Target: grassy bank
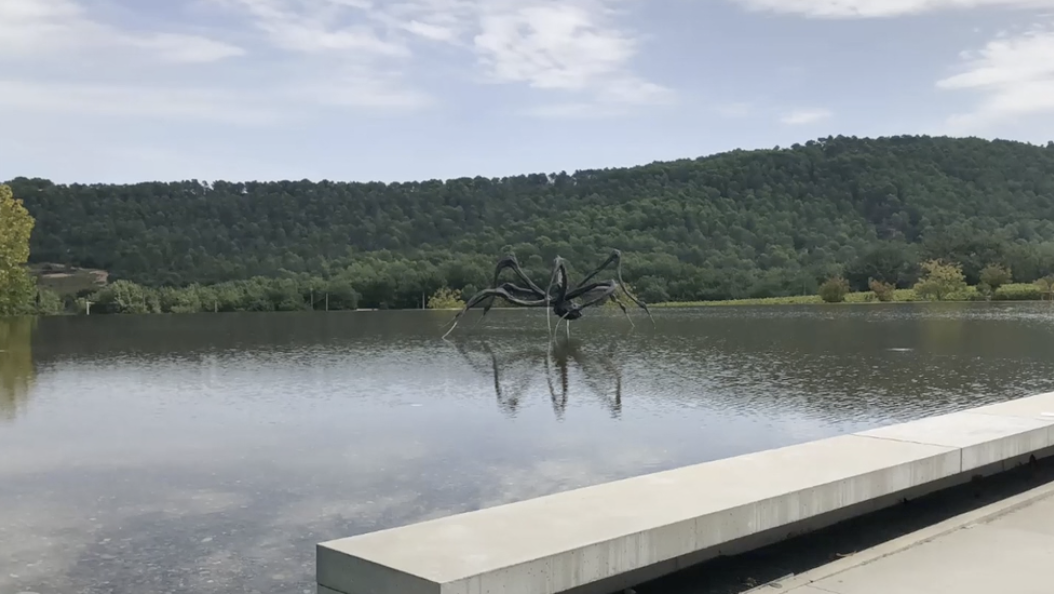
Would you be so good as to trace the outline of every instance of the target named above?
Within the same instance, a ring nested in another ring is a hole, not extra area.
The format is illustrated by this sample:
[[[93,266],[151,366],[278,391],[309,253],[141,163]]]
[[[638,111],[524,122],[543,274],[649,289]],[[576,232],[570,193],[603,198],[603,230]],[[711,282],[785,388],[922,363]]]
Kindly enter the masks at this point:
[[[825,304],[819,295],[803,295],[782,297],[712,301],[657,303],[648,307],[665,308],[712,306],[788,305]],[[995,292],[993,301],[1039,301],[1043,299],[1043,294],[1040,288],[1033,284],[1008,284]],[[943,301],[983,301],[986,297],[975,287],[969,287],[965,290],[954,293],[946,297]],[[881,303],[872,291],[865,292],[853,292],[846,295],[844,303],[854,304],[871,303]],[[925,301],[918,298],[913,289],[899,289],[894,292],[892,302],[912,302]]]

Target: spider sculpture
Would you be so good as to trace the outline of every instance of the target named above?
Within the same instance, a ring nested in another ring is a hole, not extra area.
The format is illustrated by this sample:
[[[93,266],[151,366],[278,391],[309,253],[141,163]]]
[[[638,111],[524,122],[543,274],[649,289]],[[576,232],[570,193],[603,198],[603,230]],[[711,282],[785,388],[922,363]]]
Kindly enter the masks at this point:
[[[496,298],[500,298],[514,305],[525,307],[547,307],[547,319],[550,312],[558,317],[557,328],[563,319],[569,336],[569,322],[581,318],[586,307],[601,305],[608,301],[614,301],[629,319],[629,315],[625,305],[615,294],[620,287],[629,298],[652,317],[646,305],[630,293],[622,281],[621,270],[621,251],[613,250],[612,254],[598,267],[574,286],[570,286],[565,259],[556,256],[548,290],[543,290],[525,274],[514,255],[508,255],[500,259],[496,267],[491,288],[482,290],[472,297],[455,317],[450,328],[443,337],[448,336],[456,327],[461,316],[475,306],[485,302],[482,319],[489,312]],[[589,283],[594,277],[612,264],[616,265],[616,279]],[[511,269],[523,285],[508,282],[498,285],[500,274],[506,269]],[[550,324],[550,335],[553,330]]]

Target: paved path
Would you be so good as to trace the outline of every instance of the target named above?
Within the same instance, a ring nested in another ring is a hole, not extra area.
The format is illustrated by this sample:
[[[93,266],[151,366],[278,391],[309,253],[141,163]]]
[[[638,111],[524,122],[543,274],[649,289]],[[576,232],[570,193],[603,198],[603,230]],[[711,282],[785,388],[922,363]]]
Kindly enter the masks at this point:
[[[994,504],[822,567],[783,582],[762,587],[753,592],[802,594],[1054,594],[1054,486],[1046,486],[999,503]]]

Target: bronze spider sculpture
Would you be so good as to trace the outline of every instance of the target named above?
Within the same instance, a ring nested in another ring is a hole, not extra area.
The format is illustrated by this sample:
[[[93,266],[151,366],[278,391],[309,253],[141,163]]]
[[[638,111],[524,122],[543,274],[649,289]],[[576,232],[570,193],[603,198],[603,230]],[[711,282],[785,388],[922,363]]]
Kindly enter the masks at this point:
[[[444,334],[443,339],[457,326],[460,317],[470,309],[485,302],[482,319],[489,312],[496,298],[500,298],[514,305],[525,307],[547,307],[547,320],[550,312],[558,317],[557,328],[563,319],[569,336],[569,322],[581,318],[586,307],[601,305],[608,301],[615,302],[629,319],[628,311],[625,305],[615,294],[619,287],[635,303],[651,316],[646,304],[631,294],[622,280],[621,269],[621,251],[613,250],[612,254],[598,267],[575,285],[570,285],[565,259],[557,256],[554,261],[554,266],[548,289],[544,291],[525,274],[514,255],[507,255],[499,260],[494,273],[492,287],[480,291],[472,297],[455,317],[449,330]],[[593,278],[612,264],[616,264],[616,279],[589,283]],[[511,269],[523,285],[508,282],[498,285],[500,274],[506,269]],[[550,335],[554,332],[550,324]]]

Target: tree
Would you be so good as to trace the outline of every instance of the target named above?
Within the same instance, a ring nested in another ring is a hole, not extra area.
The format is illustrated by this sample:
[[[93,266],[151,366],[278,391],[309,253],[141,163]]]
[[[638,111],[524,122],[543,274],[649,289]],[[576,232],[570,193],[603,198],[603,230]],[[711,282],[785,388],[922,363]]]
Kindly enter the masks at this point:
[[[25,266],[28,260],[30,251],[30,239],[35,221],[21,201],[14,198],[11,188],[6,185],[0,185],[0,315],[10,315],[24,311],[31,306],[35,291],[34,282]]]
[[[1012,282],[1012,275],[1010,269],[1004,267],[997,264],[990,264],[981,270],[980,275],[980,282],[977,288],[990,300],[998,290],[1001,287]]]
[[[534,281],[547,283],[555,255],[569,259],[576,278],[589,271],[615,246],[625,253],[624,280],[638,285],[646,301],[683,301],[816,294],[819,282],[841,273],[855,291],[867,291],[869,278],[906,288],[918,281],[918,260],[940,258],[962,264],[967,283],[978,284],[981,270],[992,261],[1012,269],[1017,282],[1030,282],[1054,273],[1053,151],[1025,143],[965,138],[899,136],[880,138],[833,137],[780,149],[744,150],[640,166],[585,170],[566,175],[515,175],[397,183],[312,181],[234,182],[157,182],[128,185],[58,184],[42,179],[15,178],[9,184],[36,220],[30,244],[32,264],[50,262],[106,271],[111,281],[125,279],[145,287],[211,286],[258,277],[279,278],[305,274],[321,281],[346,278],[364,307],[420,308],[422,299],[444,285],[466,296],[491,284],[495,261],[511,250]],[[294,288],[252,282],[230,291],[246,289],[253,298],[199,298],[205,311],[298,308],[325,284]],[[179,308],[195,308],[193,296]]]
[[[1009,249],[1009,243],[1006,237],[1000,237],[1001,233],[978,233],[974,226],[965,221],[961,221],[935,232],[922,243],[923,257],[930,259],[942,259],[958,263],[968,284],[980,284],[980,272],[989,263],[1006,261]]]
[[[150,290],[126,280],[118,280],[94,294],[92,311],[99,313],[119,314],[121,313],[134,314],[155,313],[160,311],[160,303],[154,304],[157,299]]]
[[[819,295],[824,302],[831,303],[836,303],[843,302],[850,289],[848,281],[841,277],[836,277],[828,280],[819,286]]]
[[[961,265],[945,262],[941,260],[929,260],[920,264],[924,274],[914,288],[917,296],[921,298],[941,301],[956,292],[964,290],[967,286]]]
[[[917,260],[911,247],[902,243],[884,243],[870,250],[850,263],[846,270],[846,278],[854,288],[861,290],[867,289],[872,279],[890,285],[908,287],[913,280],[917,270]]]

